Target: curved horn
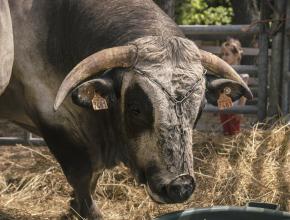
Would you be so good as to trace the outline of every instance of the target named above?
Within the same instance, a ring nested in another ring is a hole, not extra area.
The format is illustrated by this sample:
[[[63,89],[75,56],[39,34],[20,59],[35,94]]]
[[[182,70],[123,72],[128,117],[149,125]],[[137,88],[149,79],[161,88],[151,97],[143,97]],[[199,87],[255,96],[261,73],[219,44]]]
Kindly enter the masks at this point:
[[[252,93],[246,84],[242,79],[238,73],[227,63],[223,60],[217,56],[213,54],[203,50],[200,50],[201,58],[202,65],[203,65],[218,76],[233,80],[237,82],[242,85],[245,89],[245,97],[249,99],[253,99],[253,95]]]
[[[58,91],[55,101],[54,106],[54,110],[57,110],[69,92],[76,86],[81,82],[90,77],[95,75],[104,70],[116,67],[129,67],[131,66],[136,55],[136,47],[131,45],[132,46],[123,46],[105,49],[96,53],[95,53],[81,61],[78,65],[76,65],[70,73],[66,77],[63,81]]]
[[[4,92],[9,83],[11,77],[14,58],[14,50],[13,31],[12,26],[11,15],[9,7],[9,4],[7,0],[3,0],[5,1],[1,1],[0,12],[0,95]]]

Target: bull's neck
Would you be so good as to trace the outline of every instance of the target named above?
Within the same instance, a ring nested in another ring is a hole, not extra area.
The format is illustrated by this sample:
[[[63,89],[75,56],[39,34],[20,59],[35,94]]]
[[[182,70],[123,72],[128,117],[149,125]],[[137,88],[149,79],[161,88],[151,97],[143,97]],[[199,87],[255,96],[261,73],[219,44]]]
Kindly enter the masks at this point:
[[[118,107],[111,109],[97,112],[92,110],[87,110],[80,112],[81,116],[78,115],[77,111],[73,112],[71,106],[68,106],[70,112],[76,116],[72,117],[69,117],[70,125],[75,125],[72,132],[70,132],[70,137],[67,139],[72,139],[74,145],[84,147],[88,151],[92,161],[98,168],[102,167],[111,168],[123,160],[123,152],[125,142],[123,138],[122,125],[120,121],[121,116]],[[79,123],[74,122],[77,120]]]
[[[177,25],[151,0],[100,0],[96,1],[88,0],[65,0],[55,2],[48,14],[47,19],[49,27],[47,46],[49,60],[56,66],[66,73],[70,70],[81,60],[91,54],[102,49],[112,47],[119,45],[124,45],[138,38],[146,36],[184,36]]]

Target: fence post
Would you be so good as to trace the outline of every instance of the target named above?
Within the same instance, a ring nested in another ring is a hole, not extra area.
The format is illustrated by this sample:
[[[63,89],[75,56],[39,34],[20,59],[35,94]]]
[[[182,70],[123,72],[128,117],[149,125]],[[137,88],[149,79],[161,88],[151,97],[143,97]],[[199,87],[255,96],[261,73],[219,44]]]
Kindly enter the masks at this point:
[[[28,145],[30,145],[30,133],[26,130],[24,130],[23,144]]]
[[[271,69],[269,77],[269,101],[268,116],[272,117],[280,114],[281,112],[281,99],[282,77],[283,55],[283,42],[284,38],[283,34],[284,30],[281,21],[285,14],[285,0],[274,1],[274,6],[275,10],[273,12],[273,18],[274,20],[272,24],[272,31],[271,29],[273,35],[272,40],[272,48],[271,65]]]
[[[259,84],[258,91],[258,119],[259,121],[263,121],[266,117],[267,105],[267,95],[268,73],[268,50],[269,46],[267,30],[268,30],[268,24],[262,22],[259,27],[260,31],[259,38],[259,44],[258,67],[258,80]],[[266,4],[266,1],[261,1],[260,4],[261,12],[260,16],[260,20],[264,20],[268,18],[269,13],[269,9]]]
[[[290,55],[289,57],[290,49],[290,2],[288,1],[287,0],[286,13],[285,30],[284,45],[284,49],[283,68],[282,89],[282,96],[281,94],[282,101],[281,105],[282,109],[282,113],[285,114],[290,113],[290,74],[289,69],[290,63]]]

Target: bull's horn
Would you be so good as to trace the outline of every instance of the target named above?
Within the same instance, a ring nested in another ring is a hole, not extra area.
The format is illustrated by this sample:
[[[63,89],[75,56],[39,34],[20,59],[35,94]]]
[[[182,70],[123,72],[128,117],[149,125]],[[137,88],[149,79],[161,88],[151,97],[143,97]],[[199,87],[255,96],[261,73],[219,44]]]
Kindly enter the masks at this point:
[[[57,110],[69,92],[82,81],[99,73],[104,70],[116,67],[129,67],[131,66],[136,55],[136,47],[131,45],[132,46],[123,46],[105,49],[94,54],[86,58],[73,68],[72,70],[66,77],[63,81],[58,91],[55,101],[54,106],[54,110]]]
[[[249,99],[253,99],[253,95],[249,88],[236,71],[227,63],[223,60],[217,56],[213,54],[203,50],[200,50],[201,58],[202,65],[209,69],[211,71],[217,76],[233,80],[237,82],[245,88],[245,92],[244,96]]]

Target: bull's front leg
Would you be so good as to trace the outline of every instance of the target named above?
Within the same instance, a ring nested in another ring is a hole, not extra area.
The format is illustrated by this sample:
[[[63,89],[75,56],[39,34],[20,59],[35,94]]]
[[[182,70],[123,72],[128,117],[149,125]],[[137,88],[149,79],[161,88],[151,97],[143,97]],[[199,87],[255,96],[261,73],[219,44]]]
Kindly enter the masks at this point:
[[[100,211],[92,198],[92,194],[96,183],[96,179],[95,179],[89,162],[89,158],[85,157],[83,152],[77,151],[73,152],[71,148],[66,153],[62,152],[59,156],[54,150],[53,153],[56,157],[61,165],[64,173],[73,189],[73,194],[71,202],[70,213],[71,214],[82,219],[95,220],[99,220],[103,219]]]
[[[71,201],[70,206],[71,212],[69,213],[75,215],[73,216],[81,217],[81,219],[95,220],[99,220],[103,219],[100,211],[96,205],[94,200],[93,200],[91,195],[93,192],[95,187],[91,187],[96,183],[90,174],[90,176],[83,177],[80,180],[79,178],[74,176],[69,178],[69,181],[73,188],[73,195]]]
[[[69,183],[73,189],[73,197],[71,203],[72,206],[70,212],[76,216],[81,217],[81,219],[95,220],[99,220],[103,219],[100,211],[93,200],[91,195],[93,191],[96,184],[96,180],[91,164],[90,158],[88,152],[81,146],[79,146],[74,143],[70,143],[70,139],[66,137],[65,132],[62,132],[58,129],[52,129],[46,130],[47,128],[42,132],[50,150],[60,164],[65,175]]]

